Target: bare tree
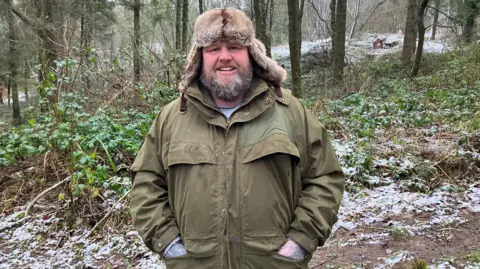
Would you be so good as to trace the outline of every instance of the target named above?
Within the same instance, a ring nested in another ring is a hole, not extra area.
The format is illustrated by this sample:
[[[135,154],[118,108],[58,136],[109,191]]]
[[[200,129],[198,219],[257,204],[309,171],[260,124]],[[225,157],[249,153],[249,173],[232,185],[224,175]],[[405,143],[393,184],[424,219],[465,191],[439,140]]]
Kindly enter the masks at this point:
[[[408,0],[407,15],[407,19],[405,24],[404,39],[403,47],[402,52],[402,62],[405,66],[409,63],[415,51],[416,35],[417,37],[416,28],[416,16],[417,0]]]
[[[19,101],[18,85],[17,80],[18,68],[19,56],[18,58],[17,37],[15,27],[15,20],[14,16],[12,12],[8,12],[7,18],[9,27],[9,68],[10,72],[9,77],[9,87],[11,87],[12,98],[13,120],[13,125],[20,125],[21,119]],[[10,1],[10,10],[13,6],[12,0],[8,0]]]
[[[291,70],[293,89],[293,94],[298,97],[302,97],[304,93],[303,94],[303,89],[301,73],[300,57],[301,55],[301,12],[303,9],[303,5],[304,1],[302,0],[302,4],[299,7],[299,0],[288,0],[287,2],[288,8],[289,28],[289,45],[291,66]]]
[[[137,84],[140,82],[141,78],[141,73],[140,46],[141,42],[140,23],[140,8],[141,10],[140,0],[135,0],[133,5],[134,19],[134,55],[133,59],[134,65],[134,83]]]
[[[435,40],[436,36],[437,24],[438,24],[439,12],[440,4],[441,0],[435,0],[434,18],[433,21],[431,37],[431,40]]]
[[[186,52],[188,45],[187,35],[188,33],[188,24],[189,20],[188,15],[189,5],[188,0],[183,0],[182,11],[182,51],[185,52]]]
[[[199,2],[199,14],[202,14],[204,11],[203,0],[199,0],[198,4]]]
[[[425,37],[425,32],[424,19],[426,8],[428,4],[429,0],[421,0],[420,7],[419,5],[418,12],[417,23],[418,23],[417,27],[418,31],[418,43],[416,51],[416,55],[414,65],[412,69],[412,76],[416,76],[418,73],[422,57],[424,41]]]
[[[181,11],[182,4],[182,0],[176,0],[176,4],[175,11],[176,9],[175,24],[175,48],[176,50],[180,50],[181,48],[181,41],[182,33],[181,35],[182,26],[182,22],[181,18],[182,12]]]
[[[358,22],[359,16],[360,5],[362,4],[362,0],[357,0],[356,3],[355,7],[355,11],[354,12],[350,12],[350,9],[349,11],[353,16],[353,20],[349,36],[350,40],[354,36],[356,27]],[[348,4],[347,7],[348,9]]]
[[[343,82],[343,75],[345,64],[345,44],[346,22],[346,0],[332,0],[331,7],[332,13],[331,26],[333,35],[332,36],[332,64],[333,78],[336,83],[340,83]]]
[[[471,42],[472,40],[472,35],[475,24],[475,19],[480,12],[480,3],[478,3],[478,0],[464,0],[464,13],[465,19],[462,36],[463,34],[463,39],[467,42]]]

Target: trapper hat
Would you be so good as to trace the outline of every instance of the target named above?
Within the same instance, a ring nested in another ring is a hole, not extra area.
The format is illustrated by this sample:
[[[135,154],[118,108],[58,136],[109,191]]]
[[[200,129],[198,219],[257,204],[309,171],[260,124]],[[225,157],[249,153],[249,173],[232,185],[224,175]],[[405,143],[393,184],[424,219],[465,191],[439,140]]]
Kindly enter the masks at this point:
[[[264,44],[256,38],[252,21],[241,11],[233,8],[211,9],[200,15],[195,22],[193,37],[193,45],[188,56],[185,72],[178,86],[179,90],[182,94],[182,106],[181,110],[186,108],[183,96],[190,85],[195,82],[201,72],[202,64],[202,54],[201,49],[208,46],[214,42],[221,39],[235,41],[247,47],[252,61],[253,73],[264,80],[275,88],[277,94],[281,96],[280,84],[286,79],[286,72],[277,62],[266,56],[266,50]]]

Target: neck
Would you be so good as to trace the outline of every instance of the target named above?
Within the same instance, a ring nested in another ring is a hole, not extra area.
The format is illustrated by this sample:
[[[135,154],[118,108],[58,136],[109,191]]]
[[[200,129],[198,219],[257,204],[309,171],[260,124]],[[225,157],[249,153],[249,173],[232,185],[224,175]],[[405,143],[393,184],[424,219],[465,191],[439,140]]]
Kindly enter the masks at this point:
[[[235,99],[236,100],[231,101],[227,101],[220,99],[216,97],[214,97],[214,100],[217,106],[221,108],[229,108],[233,107],[237,105],[243,100],[243,96],[240,96]]]

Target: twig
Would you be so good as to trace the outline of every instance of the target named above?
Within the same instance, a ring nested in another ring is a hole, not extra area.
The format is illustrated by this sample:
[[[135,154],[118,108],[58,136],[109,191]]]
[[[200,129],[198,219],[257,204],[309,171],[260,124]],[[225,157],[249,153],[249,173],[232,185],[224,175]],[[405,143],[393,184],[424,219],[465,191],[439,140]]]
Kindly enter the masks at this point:
[[[71,177],[69,175],[68,177],[50,187],[42,192],[38,195],[30,202],[25,211],[25,218],[27,217],[31,209],[36,202],[37,201],[47,193],[52,190],[65,183],[70,181],[71,179]]]
[[[110,209],[106,215],[98,222],[95,225],[85,236],[85,238],[87,238],[91,236],[95,230],[105,222],[110,216],[114,211],[117,205],[123,200],[130,194],[131,190],[130,190],[122,196]]]
[[[26,215],[25,217],[19,220],[8,225],[1,228],[0,229],[0,233],[4,231],[12,228],[23,224],[33,218],[29,216],[27,217]]]
[[[36,216],[26,216],[26,213],[23,218],[6,226],[0,228],[0,233],[6,230],[16,227],[16,226],[24,224],[24,223],[29,221],[32,219],[42,217],[51,214],[55,213],[65,208],[64,206],[63,206],[59,208],[51,211],[40,214]]]

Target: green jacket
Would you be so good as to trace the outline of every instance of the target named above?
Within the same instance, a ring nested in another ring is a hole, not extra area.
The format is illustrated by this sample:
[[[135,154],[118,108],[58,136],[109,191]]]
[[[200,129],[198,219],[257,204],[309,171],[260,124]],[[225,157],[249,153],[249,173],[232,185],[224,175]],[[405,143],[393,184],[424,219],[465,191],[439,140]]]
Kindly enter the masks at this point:
[[[180,113],[180,99],[165,106],[157,116],[131,169],[135,174],[131,199],[131,211],[134,225],[147,246],[155,252],[162,253],[165,248],[179,233],[188,255],[165,260],[168,269],[232,268],[307,268],[307,264],[316,248],[323,245],[330,234],[332,226],[337,220],[337,213],[343,194],[345,178],[325,129],[288,90],[282,90],[283,98],[278,97],[263,80],[254,79],[251,92],[228,122],[219,110],[208,93],[194,85],[187,90],[187,113]],[[288,237],[303,246],[309,253],[307,258],[300,262],[291,261],[276,254]]]

